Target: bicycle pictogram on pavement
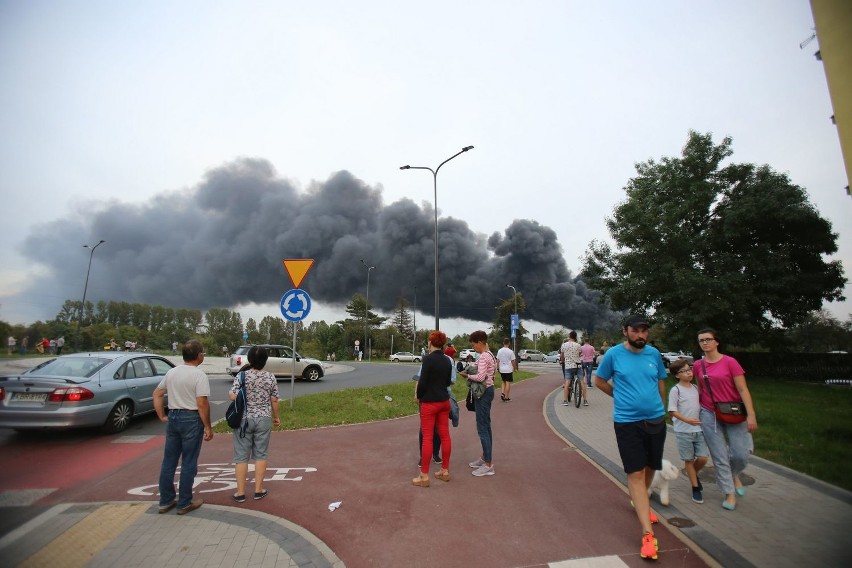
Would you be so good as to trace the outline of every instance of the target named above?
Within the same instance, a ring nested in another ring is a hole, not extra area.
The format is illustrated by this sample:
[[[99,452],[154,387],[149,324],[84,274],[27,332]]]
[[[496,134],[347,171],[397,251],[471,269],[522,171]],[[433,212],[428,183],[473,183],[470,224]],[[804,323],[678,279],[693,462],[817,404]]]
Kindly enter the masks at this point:
[[[195,478],[193,489],[201,493],[212,493],[222,491],[233,491],[237,488],[234,464],[199,464],[197,474]],[[287,481],[301,481],[305,474],[318,471],[312,467],[267,467],[264,482]],[[152,496],[158,494],[158,484],[152,484],[129,489],[127,494],[139,496]],[[249,464],[249,473],[255,472],[254,464]],[[180,473],[179,467],[176,473],[176,482]]]

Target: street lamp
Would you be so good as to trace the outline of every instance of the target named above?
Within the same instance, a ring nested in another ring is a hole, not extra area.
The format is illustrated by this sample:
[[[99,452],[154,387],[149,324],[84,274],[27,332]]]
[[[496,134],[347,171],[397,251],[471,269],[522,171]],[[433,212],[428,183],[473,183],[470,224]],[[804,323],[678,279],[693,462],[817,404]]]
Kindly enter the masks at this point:
[[[514,306],[514,314],[517,314],[517,292],[514,286],[508,284],[505,285],[513,290]],[[513,351],[517,352],[516,345],[516,341],[517,331],[513,340]]]
[[[90,259],[89,259],[86,277],[82,301],[79,313],[77,332],[77,349],[80,350],[80,329],[82,325],[82,317],[84,310],[87,292],[89,278],[93,255],[96,248],[106,241],[101,239],[98,243],[92,246],[86,244],[82,247],[90,249]]]
[[[438,172],[443,165],[461,154],[475,148],[472,146],[465,146],[462,150],[445,160],[434,169],[427,167],[406,165],[400,167],[401,170],[412,169],[417,169],[428,170],[433,174],[434,194],[435,237],[434,249],[434,280],[435,298],[434,302],[435,318],[435,330],[439,330],[439,299],[438,276],[438,219],[437,196],[437,176]]]
[[[367,350],[368,356],[368,360],[370,359],[371,353],[367,346],[368,332],[368,324],[369,302],[369,291],[370,273],[372,269],[377,268],[374,266],[370,266],[361,258],[361,262],[367,269],[367,289],[365,307],[365,334],[364,349]]]
[[[413,316],[413,330],[412,349],[412,353],[416,353],[415,348],[416,350],[416,333],[417,335],[416,326],[416,286],[413,287],[414,293],[413,308],[412,312]]]

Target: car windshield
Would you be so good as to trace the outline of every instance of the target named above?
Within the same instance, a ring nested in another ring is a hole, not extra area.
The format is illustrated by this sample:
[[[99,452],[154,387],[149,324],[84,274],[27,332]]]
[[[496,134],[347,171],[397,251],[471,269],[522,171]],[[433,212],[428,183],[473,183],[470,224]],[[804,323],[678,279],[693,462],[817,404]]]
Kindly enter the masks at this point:
[[[111,361],[110,359],[89,357],[62,357],[50,361],[29,371],[28,374],[36,374],[40,376],[72,377],[77,378],[87,378],[91,376]]]

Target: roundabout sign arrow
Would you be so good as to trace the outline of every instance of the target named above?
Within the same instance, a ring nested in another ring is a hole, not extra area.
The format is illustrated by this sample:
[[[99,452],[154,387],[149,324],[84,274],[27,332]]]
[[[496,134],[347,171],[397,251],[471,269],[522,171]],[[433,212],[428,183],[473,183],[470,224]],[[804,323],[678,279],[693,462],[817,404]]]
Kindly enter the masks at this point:
[[[296,288],[285,293],[281,300],[280,305],[281,312],[284,318],[288,321],[295,322],[304,320],[310,312],[311,306],[311,300],[309,295],[303,290]]]

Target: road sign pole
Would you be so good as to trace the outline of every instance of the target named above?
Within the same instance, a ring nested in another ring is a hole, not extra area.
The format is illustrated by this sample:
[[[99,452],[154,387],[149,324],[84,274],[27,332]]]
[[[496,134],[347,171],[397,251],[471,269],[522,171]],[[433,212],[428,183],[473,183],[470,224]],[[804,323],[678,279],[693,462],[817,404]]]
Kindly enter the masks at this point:
[[[296,368],[296,323],[294,320],[293,325],[293,337],[292,358],[293,364],[292,368],[291,381],[290,406],[291,410],[293,408],[294,400],[294,384]]]

